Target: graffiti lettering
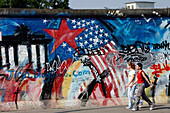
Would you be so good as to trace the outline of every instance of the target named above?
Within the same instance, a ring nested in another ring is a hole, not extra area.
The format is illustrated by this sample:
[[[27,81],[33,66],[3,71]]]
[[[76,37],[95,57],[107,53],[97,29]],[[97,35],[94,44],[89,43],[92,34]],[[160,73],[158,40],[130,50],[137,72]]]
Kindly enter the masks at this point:
[[[60,63],[60,59],[59,56],[57,56],[59,60],[56,61],[55,59],[52,63],[51,61],[51,65],[50,63],[46,63],[46,66],[47,72],[55,72],[53,73],[58,72],[56,71],[60,68],[58,68],[61,62]]]
[[[149,45],[151,44],[149,43],[144,43],[140,41],[136,41],[134,45],[126,45],[128,46],[121,45],[122,51],[120,51],[120,53],[129,55],[134,54],[142,54],[143,56],[143,51],[145,53],[149,53],[150,49]]]
[[[121,58],[123,58],[125,61],[130,62],[142,62],[147,60],[147,57],[139,56],[141,55],[136,56],[132,55],[127,56],[123,55],[119,55],[122,57],[120,57],[115,61],[117,61]]]
[[[22,72],[16,72],[14,73],[14,70],[8,70],[8,71],[10,74],[8,74],[8,76],[5,77],[7,78],[8,81],[9,81],[13,79],[13,75],[14,75],[14,79],[17,80],[18,78],[22,76],[22,80],[27,77],[29,78],[29,72],[22,73]],[[33,74],[36,75],[36,74]],[[14,73],[14,74],[13,73]]]
[[[40,78],[49,78],[43,81],[45,82],[49,82],[51,76],[52,79],[53,78],[59,77],[63,77],[65,75],[62,73],[55,73],[51,72],[45,73],[41,73],[41,69],[39,73],[34,70],[34,74],[33,75],[29,75],[29,72],[21,73],[23,72],[15,72],[14,74],[14,70],[9,70],[10,74],[9,73],[7,77],[6,75],[7,80],[9,81],[13,79],[14,78],[16,80],[21,77],[21,80],[24,80],[26,78],[31,78],[35,79]],[[85,74],[85,72],[82,73]],[[65,71],[64,72],[65,74]]]
[[[163,53],[165,58],[166,59],[170,60],[170,54],[168,53]]]
[[[90,74],[90,71],[89,70],[85,70],[77,72],[76,71],[75,69],[73,72],[73,74],[75,77],[84,75],[89,74]]]
[[[164,41],[160,44],[152,44],[148,42],[146,43],[144,43],[140,41],[136,41],[134,45],[121,45],[122,50],[118,52],[121,52],[119,53],[119,57],[116,58],[116,62],[117,61],[121,59],[125,60],[123,61],[132,62],[143,62],[147,60],[148,58],[144,55],[150,53],[150,46],[153,46],[153,49],[157,50],[158,49],[166,49],[164,50],[170,49],[169,46],[169,44],[166,40]],[[169,59],[169,54],[164,54],[165,58],[165,59]]]
[[[15,72],[14,69],[12,69],[8,71],[9,73],[6,77],[8,81],[12,80],[14,78],[16,80],[21,79],[19,80],[24,80],[26,78],[31,78],[35,79],[40,78],[47,78],[43,81],[45,82],[49,82],[50,80],[50,78],[56,79],[54,78],[59,77],[63,77],[66,72],[67,68],[68,67],[66,67],[68,63],[67,61],[63,61],[61,64],[59,59],[58,62],[55,60],[53,62],[52,61],[50,66],[50,63],[46,63],[47,65],[46,64],[47,69],[47,73],[41,73],[41,69],[39,72],[36,72],[35,69],[31,75],[30,75],[28,71],[27,73],[27,71],[23,73],[21,72]]]
[[[155,65],[157,64],[153,64],[150,68],[151,69],[156,70],[151,73],[153,74],[163,73],[163,71],[169,71],[170,70],[170,66],[168,66],[167,61],[166,59],[165,61],[165,65],[163,62],[162,66],[163,64],[163,68],[161,68],[161,64]]]
[[[15,71],[13,70],[9,70],[10,74],[9,73],[7,77],[6,75],[8,81],[12,79],[13,78],[13,74],[11,74]]]
[[[105,53],[104,48],[107,49],[106,47],[95,49],[91,49],[87,48],[83,49],[79,47],[75,49],[76,51],[74,54],[75,57],[79,57],[85,55],[104,55]]]
[[[166,49],[170,50],[170,44],[169,41],[168,43],[166,39],[165,41],[164,41],[160,44],[155,43],[157,44],[151,44],[153,45],[153,49],[157,50],[158,49],[165,49],[166,51]]]
[[[124,46],[126,45],[121,45],[122,51],[121,49],[120,53],[129,55],[134,54],[138,54],[149,53],[150,51],[150,46],[153,46],[153,49],[157,50],[158,49],[165,49],[166,51],[166,49],[170,50],[170,46],[169,45],[170,43],[166,40],[164,41],[160,44],[152,44],[148,42],[146,43],[144,43],[140,41],[136,41],[134,45],[128,45]]]
[[[138,41],[136,41],[134,45],[126,45],[128,46],[121,45],[122,50],[120,52],[119,57],[115,60],[117,61],[121,59],[125,60],[123,61],[132,62],[143,62],[147,60],[147,57],[144,56],[144,53],[149,53],[150,51],[150,49],[149,44],[151,43],[145,43]]]
[[[67,71],[67,65],[70,63],[67,61],[62,61],[62,63],[59,57],[60,56],[57,56],[58,58],[57,62],[56,60],[55,60],[50,63],[46,63],[47,73],[51,72],[52,75],[53,73],[53,75],[57,73],[60,73],[61,74],[65,72],[66,69]]]

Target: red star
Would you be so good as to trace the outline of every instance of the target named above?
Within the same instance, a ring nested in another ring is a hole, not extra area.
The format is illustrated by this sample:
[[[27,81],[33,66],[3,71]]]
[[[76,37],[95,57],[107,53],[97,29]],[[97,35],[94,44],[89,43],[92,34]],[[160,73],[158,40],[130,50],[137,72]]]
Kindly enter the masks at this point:
[[[51,54],[52,53],[53,53],[57,47],[61,45],[64,41],[68,43],[71,47],[75,49],[76,48],[77,48],[76,42],[75,42],[74,38],[82,32],[85,28],[78,29],[74,29],[70,30],[65,19],[62,19],[62,21],[60,25],[60,28],[58,30],[50,29],[42,29],[45,31],[50,35],[55,38],[55,40]]]

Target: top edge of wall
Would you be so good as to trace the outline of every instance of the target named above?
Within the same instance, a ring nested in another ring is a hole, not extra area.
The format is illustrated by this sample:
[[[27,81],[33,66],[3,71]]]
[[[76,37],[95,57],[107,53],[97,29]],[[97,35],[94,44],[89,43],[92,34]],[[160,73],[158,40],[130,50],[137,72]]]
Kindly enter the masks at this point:
[[[3,17],[47,17],[45,18],[52,17],[142,17],[169,17],[170,15],[170,8],[158,9],[31,9],[13,8],[0,8],[0,16]]]

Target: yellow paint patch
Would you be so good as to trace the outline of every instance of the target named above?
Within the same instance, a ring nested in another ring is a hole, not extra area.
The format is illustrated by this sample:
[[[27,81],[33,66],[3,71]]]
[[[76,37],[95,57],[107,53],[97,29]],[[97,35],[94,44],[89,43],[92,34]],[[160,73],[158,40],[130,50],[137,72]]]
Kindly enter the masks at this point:
[[[74,64],[70,66],[64,77],[64,79],[62,87],[62,93],[64,98],[67,98],[68,96],[68,92],[69,94],[70,87],[73,77],[73,71],[78,69],[81,65],[81,61],[76,61],[73,63]]]
[[[38,79],[37,82],[38,84],[42,84],[40,79]]]
[[[163,90],[163,95],[161,96],[166,96],[166,89]]]

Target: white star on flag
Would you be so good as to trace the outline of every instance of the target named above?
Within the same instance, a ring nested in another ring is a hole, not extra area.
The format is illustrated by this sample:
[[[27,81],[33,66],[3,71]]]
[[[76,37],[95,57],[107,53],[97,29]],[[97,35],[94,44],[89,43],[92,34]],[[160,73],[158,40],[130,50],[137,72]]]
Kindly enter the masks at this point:
[[[107,37],[108,37],[108,33],[103,34]]]
[[[98,34],[98,31],[95,31],[96,34]]]
[[[90,25],[90,22],[86,22],[87,25]]]
[[[91,32],[88,34],[93,35],[93,33]]]
[[[85,20],[82,20],[83,23],[85,23]]]
[[[88,36],[86,33],[85,35],[86,39]]]
[[[104,41],[100,40],[100,44],[104,43],[102,42]]]
[[[99,39],[97,38],[92,40],[97,43],[98,41],[99,43]]]
[[[93,39],[91,38],[88,40],[93,41]]]
[[[87,41],[84,42],[87,46],[88,42]]]
[[[95,22],[95,20],[92,20],[91,23],[94,24]]]
[[[76,24],[80,26],[82,24],[80,22],[76,22],[78,23]]]
[[[93,44],[89,45],[89,49],[90,48],[94,47],[91,45]]]
[[[76,24],[75,26],[72,27],[75,28],[76,28]]]
[[[88,29],[84,30],[87,32],[88,32]]]
[[[81,48],[83,48],[84,44],[83,46],[83,43],[80,43]]]
[[[66,47],[66,43],[63,43],[62,46],[64,49]]]
[[[72,19],[72,23],[75,24],[76,22],[75,18],[73,21]]]
[[[75,39],[76,40],[78,40],[77,36]]]
[[[80,37],[80,41],[81,40],[84,38]]]
[[[93,30],[93,27],[89,28],[92,30]]]
[[[97,30],[99,26],[98,25],[94,26],[96,27]]]
[[[103,34],[98,35],[101,37],[103,37]]]
[[[73,50],[70,48],[68,48],[68,51],[71,52]]]
[[[44,21],[43,19],[43,23],[45,23],[45,25],[48,21],[47,19],[46,21],[46,17]]]
[[[100,31],[102,34],[104,30],[102,29],[100,29]]]
[[[85,24],[82,24],[82,27],[85,27]]]
[[[107,42],[109,41],[105,39],[106,40],[104,40],[106,44]]]

